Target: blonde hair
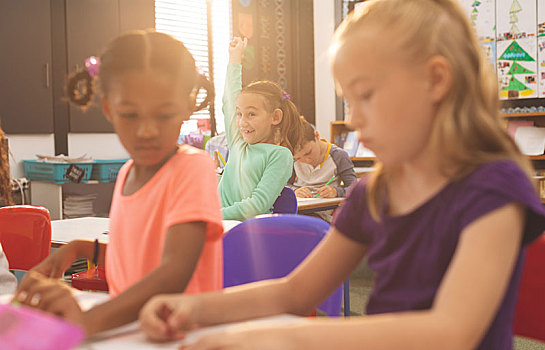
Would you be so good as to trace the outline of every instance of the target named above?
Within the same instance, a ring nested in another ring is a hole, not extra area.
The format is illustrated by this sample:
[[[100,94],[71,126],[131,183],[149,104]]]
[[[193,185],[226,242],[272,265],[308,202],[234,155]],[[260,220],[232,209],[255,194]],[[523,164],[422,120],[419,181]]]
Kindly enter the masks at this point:
[[[463,177],[482,164],[497,160],[512,160],[532,179],[533,168],[528,158],[521,154],[513,140],[507,133],[500,120],[497,78],[493,71],[491,63],[485,58],[478,40],[462,9],[454,0],[376,0],[370,2],[347,17],[336,31],[332,48],[350,40],[357,40],[354,35],[365,31],[388,32],[396,36],[393,44],[402,52],[399,58],[409,62],[426,62],[430,57],[438,55],[444,57],[451,65],[453,82],[449,92],[439,104],[430,137],[430,147],[441,150],[440,168],[444,175],[454,180]],[[389,176],[393,173],[393,169],[387,169],[378,162],[377,170],[370,179],[367,190],[367,199],[373,219],[379,220],[379,210],[382,206]]]

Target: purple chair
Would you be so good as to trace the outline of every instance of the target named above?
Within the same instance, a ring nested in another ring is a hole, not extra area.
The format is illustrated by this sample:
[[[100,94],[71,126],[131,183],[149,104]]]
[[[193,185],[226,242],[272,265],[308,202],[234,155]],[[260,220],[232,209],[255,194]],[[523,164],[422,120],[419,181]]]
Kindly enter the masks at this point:
[[[297,199],[295,194],[293,190],[288,187],[284,187],[279,196],[276,200],[273,205],[273,213],[282,214],[297,214]]]
[[[323,220],[313,217],[289,214],[263,215],[246,220],[229,231],[223,239],[224,259],[224,287],[234,286],[256,281],[283,277],[289,274],[295,267],[299,265],[321,240],[329,229],[329,224]],[[343,285],[342,285],[317,308],[330,316],[340,316]],[[350,314],[349,300],[345,299],[345,316]],[[348,279],[344,285],[348,292]]]

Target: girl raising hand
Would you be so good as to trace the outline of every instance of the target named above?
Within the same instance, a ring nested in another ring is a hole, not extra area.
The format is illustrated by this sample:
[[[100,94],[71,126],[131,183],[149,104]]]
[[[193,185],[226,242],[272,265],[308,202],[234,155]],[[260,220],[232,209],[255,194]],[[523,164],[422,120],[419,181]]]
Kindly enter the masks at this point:
[[[290,96],[275,83],[270,81],[256,81],[242,89],[242,55],[247,43],[246,39],[234,37],[229,49],[230,58],[223,101],[223,108],[229,152],[229,158],[219,185],[219,190],[222,203],[223,219],[243,220],[264,213],[270,213],[274,202],[292,174],[294,149],[299,146],[302,135],[302,123],[296,107],[290,99]]]

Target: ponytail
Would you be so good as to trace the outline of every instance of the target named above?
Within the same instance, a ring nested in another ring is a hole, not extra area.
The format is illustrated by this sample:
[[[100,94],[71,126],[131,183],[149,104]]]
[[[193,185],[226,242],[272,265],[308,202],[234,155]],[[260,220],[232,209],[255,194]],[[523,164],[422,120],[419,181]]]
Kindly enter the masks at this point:
[[[282,104],[283,118],[279,126],[281,138],[280,145],[289,149],[294,154],[301,145],[303,137],[303,120],[298,111],[296,105],[288,98],[284,98]]]
[[[206,92],[206,96],[200,104],[196,106],[194,112],[199,111],[209,106],[215,97],[215,93],[213,84],[207,79],[207,77],[201,74],[198,74],[196,83],[195,92],[196,95],[203,88]]]
[[[73,73],[68,77],[66,85],[66,93],[68,98],[70,102],[79,107],[85,109],[89,107],[91,103],[93,96],[95,92],[93,78],[86,69],[82,69],[78,71]]]

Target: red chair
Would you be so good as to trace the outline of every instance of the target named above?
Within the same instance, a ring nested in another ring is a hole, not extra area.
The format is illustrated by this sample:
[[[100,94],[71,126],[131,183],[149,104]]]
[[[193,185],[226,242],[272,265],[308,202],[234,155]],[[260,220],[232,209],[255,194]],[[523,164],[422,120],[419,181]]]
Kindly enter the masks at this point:
[[[20,205],[0,207],[0,241],[9,263],[10,269],[27,271],[39,263],[50,254],[51,244],[51,224],[49,212],[46,208],[40,206]]]
[[[520,282],[518,300],[515,310],[513,331],[515,335],[521,336],[534,339],[545,342],[545,235],[543,235],[526,248],[526,257]]]

